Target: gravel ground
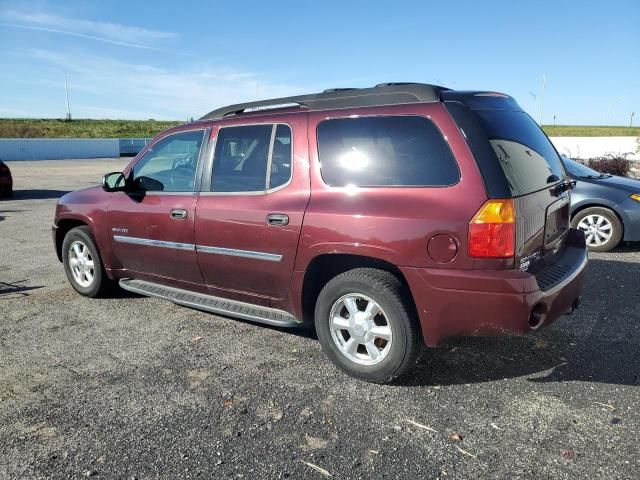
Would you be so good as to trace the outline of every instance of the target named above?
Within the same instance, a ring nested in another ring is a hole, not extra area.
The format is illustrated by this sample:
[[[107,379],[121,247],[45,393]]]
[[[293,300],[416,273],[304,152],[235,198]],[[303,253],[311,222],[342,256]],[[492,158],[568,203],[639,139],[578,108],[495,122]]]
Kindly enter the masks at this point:
[[[610,254],[593,254],[581,311],[530,337],[460,339],[424,352],[414,375],[395,386],[376,386],[345,377],[325,359],[316,340],[296,333],[229,319],[122,292],[109,299],[91,300],[73,292],[53,251],[50,229],[56,199],[64,192],[96,182],[104,172],[120,169],[127,160],[11,162],[17,192],[12,200],[0,201],[0,478],[8,478],[308,478],[514,478],[590,479],[637,478],[640,467],[640,289],[640,245],[627,245]]]

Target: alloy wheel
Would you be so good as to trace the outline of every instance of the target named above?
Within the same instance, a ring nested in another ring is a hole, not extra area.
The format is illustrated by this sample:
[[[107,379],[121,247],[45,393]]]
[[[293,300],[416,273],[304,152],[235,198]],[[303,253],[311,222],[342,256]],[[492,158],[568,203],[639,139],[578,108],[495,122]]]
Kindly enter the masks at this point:
[[[592,214],[584,217],[578,224],[578,229],[582,230],[585,233],[587,245],[592,247],[601,246],[610,241],[613,235],[613,227],[610,221],[604,216],[596,214]]]
[[[374,365],[384,360],[389,353],[392,341],[392,332],[389,320],[382,308],[370,297],[356,293],[350,293],[339,298],[333,305],[330,311],[330,328],[331,336],[340,353],[352,362],[364,365]]]
[[[75,282],[80,286],[84,288],[90,287],[93,282],[95,273],[95,264],[88,247],[83,242],[76,240],[70,245],[69,252],[69,266]]]

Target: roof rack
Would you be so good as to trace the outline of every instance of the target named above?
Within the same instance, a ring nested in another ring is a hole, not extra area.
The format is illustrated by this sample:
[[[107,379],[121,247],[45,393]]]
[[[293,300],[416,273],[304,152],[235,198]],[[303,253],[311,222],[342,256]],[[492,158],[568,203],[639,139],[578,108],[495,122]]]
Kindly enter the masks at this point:
[[[204,116],[199,120],[212,120],[221,119],[227,116],[259,111],[296,107],[311,110],[321,110],[414,103],[431,102],[440,101],[440,93],[449,89],[435,85],[405,82],[406,83],[383,83],[370,88],[335,88],[326,90],[321,93],[288,97],[231,105],[214,110]]]

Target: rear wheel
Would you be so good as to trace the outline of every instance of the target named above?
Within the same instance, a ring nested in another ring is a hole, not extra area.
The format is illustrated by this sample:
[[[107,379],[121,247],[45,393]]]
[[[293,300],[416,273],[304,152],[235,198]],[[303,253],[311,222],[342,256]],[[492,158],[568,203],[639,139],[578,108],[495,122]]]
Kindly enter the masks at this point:
[[[83,226],[71,229],[65,236],[62,247],[63,261],[65,272],[70,283],[77,292],[85,296],[92,297],[102,296],[110,290],[113,283],[107,276],[104,270],[99,253],[89,227]]]
[[[586,241],[588,248],[593,251],[604,252],[611,250],[619,244],[622,238],[623,231],[623,227],[617,216],[612,210],[601,207],[589,207],[577,213],[572,220],[572,227],[580,230],[585,233]]]
[[[354,377],[377,383],[388,383],[407,372],[415,364],[421,343],[420,329],[414,317],[410,301],[406,297],[402,283],[392,274],[381,270],[361,268],[348,271],[337,276],[327,283],[318,296],[315,313],[315,321],[318,338],[326,354],[337,366]]]

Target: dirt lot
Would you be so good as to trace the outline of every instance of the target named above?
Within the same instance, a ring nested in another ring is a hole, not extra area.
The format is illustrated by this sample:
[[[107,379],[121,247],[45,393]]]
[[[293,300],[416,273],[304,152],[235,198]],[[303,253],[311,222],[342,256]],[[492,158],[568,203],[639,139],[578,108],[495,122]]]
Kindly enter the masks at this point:
[[[102,173],[122,168],[124,160],[52,162],[11,162],[17,191],[13,200],[0,201],[0,478],[243,478],[247,479],[278,478],[517,478],[638,478],[640,462],[640,245],[625,246],[610,254],[592,254],[582,309],[534,336],[520,338],[460,339],[424,353],[414,376],[395,386],[376,386],[354,380],[337,371],[324,357],[316,340],[294,333],[229,319],[122,292],[110,299],[90,300],[73,292],[53,251],[50,230],[56,198],[67,191],[97,182]]]

